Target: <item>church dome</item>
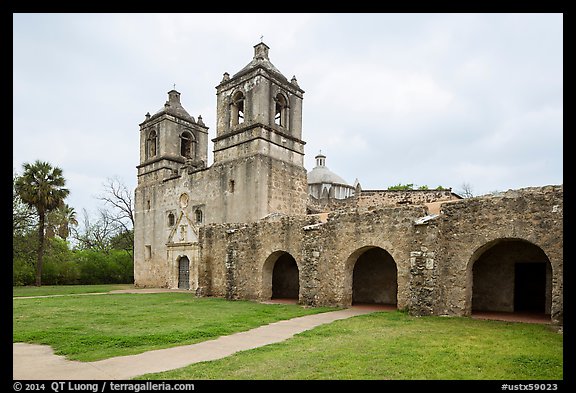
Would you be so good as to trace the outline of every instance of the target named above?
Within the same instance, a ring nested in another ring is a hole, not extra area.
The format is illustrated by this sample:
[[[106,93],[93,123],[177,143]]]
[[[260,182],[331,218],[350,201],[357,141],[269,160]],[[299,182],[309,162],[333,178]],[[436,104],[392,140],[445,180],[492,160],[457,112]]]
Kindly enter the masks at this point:
[[[355,187],[350,185],[342,178],[328,169],[325,165],[326,156],[320,153],[316,157],[316,167],[311,170],[307,175],[308,191],[308,195],[316,199],[337,199],[342,200],[354,196],[355,192]]]
[[[326,157],[321,153],[316,156],[316,167],[311,170],[307,175],[307,180],[308,184],[328,184],[349,185],[346,181],[325,166],[325,161]]]

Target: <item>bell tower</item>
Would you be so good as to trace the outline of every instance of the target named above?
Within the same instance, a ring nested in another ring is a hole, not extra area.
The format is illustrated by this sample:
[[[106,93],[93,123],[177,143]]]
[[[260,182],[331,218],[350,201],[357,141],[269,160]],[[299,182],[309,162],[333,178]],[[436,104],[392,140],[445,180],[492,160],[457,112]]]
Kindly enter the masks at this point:
[[[292,164],[303,165],[304,147],[305,143],[302,139],[302,110],[303,90],[298,86],[295,76],[290,81],[270,62],[268,54],[269,48],[264,42],[254,46],[254,55],[252,61],[232,77],[225,73],[222,81],[217,87],[217,110],[218,116],[214,152],[214,161],[218,162],[258,153],[264,153]]]
[[[306,171],[303,165],[305,143],[302,139],[302,104],[304,91],[299,87],[295,76],[288,80],[269,60],[269,47],[262,41],[254,46],[253,59],[243,68],[232,76],[226,72],[216,89],[217,101],[217,115],[216,136],[214,140],[214,167],[221,167],[222,176],[227,180],[222,180],[223,203],[228,207],[232,204],[237,207],[225,209],[223,221],[253,221],[271,213],[296,214],[305,214],[307,195]]]
[[[204,124],[200,115],[197,121],[185,110],[180,101],[180,92],[172,90],[168,92],[168,98],[163,107],[153,115],[147,113],[145,121],[140,124],[140,163],[137,167],[139,184],[170,177],[184,165],[197,169],[204,169],[207,163],[208,129]],[[148,175],[153,173],[157,173],[154,177]]]

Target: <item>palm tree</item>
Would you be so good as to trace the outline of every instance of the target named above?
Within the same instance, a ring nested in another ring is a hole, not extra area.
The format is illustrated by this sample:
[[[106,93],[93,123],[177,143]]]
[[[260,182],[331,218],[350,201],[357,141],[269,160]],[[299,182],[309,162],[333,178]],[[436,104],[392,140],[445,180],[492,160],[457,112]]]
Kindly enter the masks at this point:
[[[62,169],[56,167],[52,167],[49,163],[36,160],[33,164],[27,163],[23,164],[24,172],[16,181],[15,188],[23,203],[35,209],[38,215],[38,233],[39,243],[37,255],[36,278],[36,286],[41,286],[41,279],[43,259],[45,247],[45,228],[46,214],[62,206],[64,200],[69,194],[69,190],[65,188],[65,180],[62,174]]]
[[[48,214],[46,220],[46,237],[50,238],[58,235],[61,239],[66,240],[70,234],[70,227],[79,225],[76,216],[76,212],[73,207],[63,203],[62,205]]]

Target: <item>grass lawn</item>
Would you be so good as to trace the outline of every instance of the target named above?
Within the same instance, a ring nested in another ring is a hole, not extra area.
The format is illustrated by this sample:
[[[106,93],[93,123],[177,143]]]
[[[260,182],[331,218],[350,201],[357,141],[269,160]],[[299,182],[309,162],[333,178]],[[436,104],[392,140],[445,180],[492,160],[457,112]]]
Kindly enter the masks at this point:
[[[460,317],[413,317],[398,311],[369,314],[339,321],[304,332],[287,341],[239,353],[220,360],[199,363],[175,370],[143,376],[137,379],[192,380],[215,379],[256,380],[311,379],[336,380],[503,380],[563,380],[563,336],[545,325],[489,321]]]
[[[198,363],[176,370],[143,376],[138,379],[185,380],[225,379],[244,380],[322,379],[330,380],[563,380],[563,336],[546,325],[491,321],[453,317],[413,317],[399,311],[373,313],[339,321],[304,332],[286,341],[239,353],[220,360]],[[51,345],[57,354],[76,360],[91,361],[203,341],[277,321],[303,315],[333,310],[329,308],[304,308],[296,305],[278,304],[270,305],[247,301],[231,301],[215,298],[197,298],[191,293],[80,295],[86,293],[131,288],[131,284],[102,286],[78,286],[13,288],[13,296],[72,295],[40,298],[14,298],[13,303],[13,342],[25,342]]]
[[[214,298],[197,298],[191,293],[159,293],[155,294],[112,294],[88,296],[75,295],[41,298],[13,299],[13,342],[22,342],[52,345],[56,354],[80,361],[93,361],[116,356],[135,354],[150,350],[195,343],[246,330],[280,320],[332,310],[332,308],[306,308],[295,305],[263,304],[249,301],[230,301]]]
[[[59,295],[68,294],[91,293],[100,293],[123,289],[130,289],[134,288],[134,284],[107,284],[103,285],[66,285],[50,286],[52,285],[38,287],[34,286],[23,286],[13,287],[13,297],[38,296]]]

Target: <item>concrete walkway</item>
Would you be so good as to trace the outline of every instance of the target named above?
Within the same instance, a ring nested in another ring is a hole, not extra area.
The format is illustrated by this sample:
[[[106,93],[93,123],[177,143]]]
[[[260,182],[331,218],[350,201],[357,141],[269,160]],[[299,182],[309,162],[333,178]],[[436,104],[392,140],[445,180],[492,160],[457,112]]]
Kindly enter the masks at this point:
[[[237,352],[283,341],[299,333],[333,321],[382,310],[366,307],[353,307],[346,309],[299,317],[273,323],[246,331],[195,344],[145,352],[137,355],[123,356],[92,362],[71,361],[55,354],[50,346],[21,343],[13,343],[13,380],[125,380],[144,374],[165,371],[183,367],[193,363],[219,359]]]

